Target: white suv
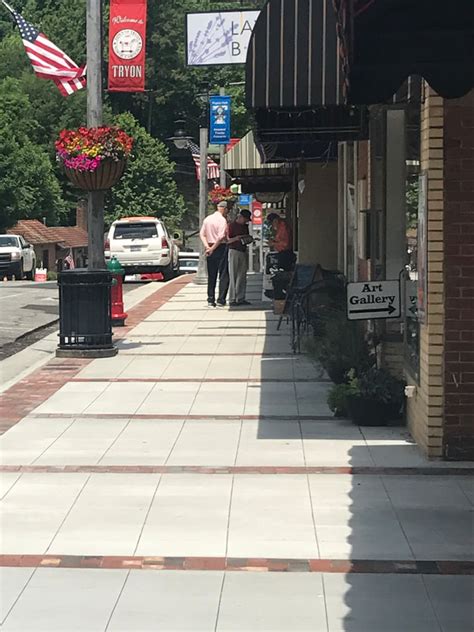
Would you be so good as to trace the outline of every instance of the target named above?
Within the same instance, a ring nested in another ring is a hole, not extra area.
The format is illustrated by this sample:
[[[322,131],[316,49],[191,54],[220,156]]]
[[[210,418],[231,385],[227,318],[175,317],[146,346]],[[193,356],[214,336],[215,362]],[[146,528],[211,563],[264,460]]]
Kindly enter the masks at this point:
[[[152,273],[161,272],[166,280],[174,277],[179,268],[179,249],[170,236],[163,222],[154,217],[130,217],[116,220],[111,227],[105,241],[105,256],[106,260],[114,256],[119,260],[127,275]]]
[[[30,280],[34,280],[36,265],[36,258],[33,246],[27,243],[22,236],[10,234],[2,234],[0,237],[0,276],[2,280],[5,276],[9,278],[23,279],[25,277]]]

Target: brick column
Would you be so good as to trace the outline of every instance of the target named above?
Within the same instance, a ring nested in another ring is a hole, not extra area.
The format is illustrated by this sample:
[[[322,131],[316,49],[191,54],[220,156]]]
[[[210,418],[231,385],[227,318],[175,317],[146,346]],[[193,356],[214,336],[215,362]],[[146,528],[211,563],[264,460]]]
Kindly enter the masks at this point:
[[[444,367],[445,396],[444,401],[444,432],[443,443],[445,457],[449,459],[474,459],[474,90],[462,99],[445,102],[444,115],[444,159],[445,177],[444,182],[445,238],[444,263],[446,319],[444,324],[445,344]]]
[[[428,172],[428,288],[426,322],[420,326],[420,374],[415,397],[407,401],[407,419],[409,428],[416,441],[429,457],[440,457],[443,453],[444,376],[443,366],[444,344],[444,239],[443,224],[444,220],[443,141],[444,110],[443,99],[436,95],[426,83],[426,95],[421,114],[421,170]]]

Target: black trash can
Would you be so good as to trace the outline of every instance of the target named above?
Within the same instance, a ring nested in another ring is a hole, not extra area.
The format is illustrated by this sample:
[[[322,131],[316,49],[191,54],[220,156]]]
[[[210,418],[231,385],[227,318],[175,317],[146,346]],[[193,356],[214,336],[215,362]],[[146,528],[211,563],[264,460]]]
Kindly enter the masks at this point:
[[[58,277],[60,321],[59,344],[57,352],[58,357],[109,357],[117,354],[117,350],[113,343],[113,339],[111,315],[111,296],[112,274],[107,270],[92,271],[85,269],[75,269],[61,272]]]

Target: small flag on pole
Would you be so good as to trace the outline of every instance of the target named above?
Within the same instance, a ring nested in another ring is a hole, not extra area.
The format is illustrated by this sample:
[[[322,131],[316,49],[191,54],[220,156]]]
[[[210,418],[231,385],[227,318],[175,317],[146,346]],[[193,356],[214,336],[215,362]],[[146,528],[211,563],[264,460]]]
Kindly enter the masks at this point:
[[[188,146],[191,151],[193,160],[195,164],[196,172],[196,176],[199,181],[200,179],[200,148],[194,142],[190,141]],[[208,156],[207,167],[207,175],[209,180],[219,179],[220,175],[220,169],[218,164],[210,158]]]
[[[75,269],[75,264],[73,256],[73,252],[72,249],[70,249],[68,254],[65,258],[64,260],[68,265],[70,270],[71,270]]]
[[[85,87],[86,83],[86,66],[80,67],[60,49],[56,46],[3,0],[3,4],[12,14],[19,28],[25,50],[35,73],[40,78],[52,80],[57,86],[63,96],[68,96]]]

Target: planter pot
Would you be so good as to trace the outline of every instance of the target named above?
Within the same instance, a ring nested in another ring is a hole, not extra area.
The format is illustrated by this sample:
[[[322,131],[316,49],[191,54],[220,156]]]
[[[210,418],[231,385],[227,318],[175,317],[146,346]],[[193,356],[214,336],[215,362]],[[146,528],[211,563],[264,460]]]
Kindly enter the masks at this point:
[[[361,426],[383,426],[388,424],[388,422],[400,418],[398,407],[391,404],[355,397],[351,397],[348,402],[349,406],[349,413],[353,422]]]
[[[84,172],[65,167],[65,171],[66,175],[73,185],[83,190],[92,191],[107,190],[113,187],[121,178],[125,170],[126,164],[125,160],[118,161],[108,160],[104,160],[94,172]]]

